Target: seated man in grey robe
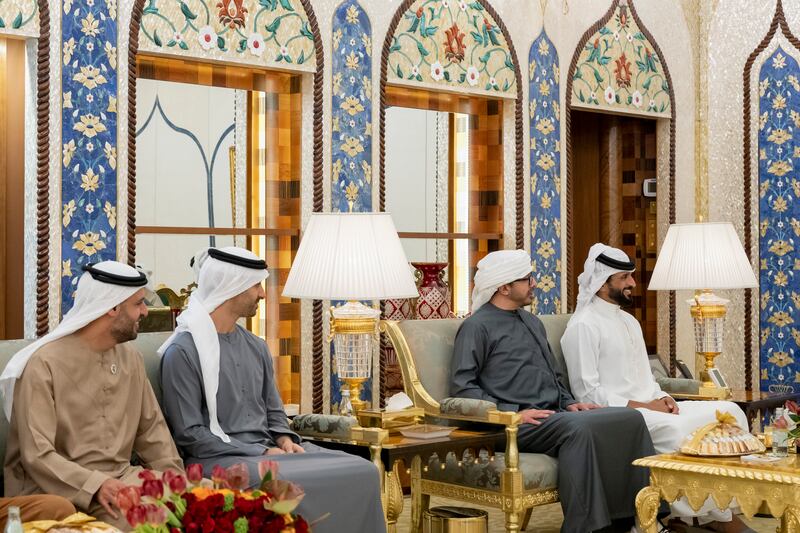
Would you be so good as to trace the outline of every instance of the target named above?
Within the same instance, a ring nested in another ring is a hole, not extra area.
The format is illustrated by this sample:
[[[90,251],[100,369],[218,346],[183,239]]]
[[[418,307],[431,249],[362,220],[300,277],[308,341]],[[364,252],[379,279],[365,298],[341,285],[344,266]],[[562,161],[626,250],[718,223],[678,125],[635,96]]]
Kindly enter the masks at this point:
[[[502,411],[516,411],[522,416],[517,439],[520,451],[546,454],[559,459],[558,489],[564,514],[562,533],[585,533],[599,530],[628,531],[634,523],[636,493],[648,484],[648,470],[630,465],[634,459],[654,454],[654,448],[642,416],[637,410],[625,408],[599,408],[594,404],[577,402],[564,384],[560,371],[550,349],[543,324],[523,306],[531,304],[534,286],[529,255],[523,250],[505,250],[491,253],[479,262],[472,299],[472,315],[464,321],[456,335],[451,373],[451,395],[494,402]]]
[[[378,471],[372,462],[340,452],[329,451],[305,442],[291,430],[276,386],[272,357],[265,342],[236,323],[241,317],[253,317],[265,294],[262,283],[268,276],[266,262],[247,250],[229,247],[222,249],[211,248],[197,257],[194,268],[199,268],[198,285],[190,298],[188,307],[179,317],[177,330],[158,351],[162,353],[161,374],[165,415],[177,445],[187,464],[202,463],[206,477],[215,465],[226,467],[236,463],[248,464],[251,484],[259,484],[258,464],[267,457],[279,463],[279,477],[299,484],[306,494],[296,511],[310,522],[328,515],[313,528],[315,532],[381,532],[386,530],[381,505]]]

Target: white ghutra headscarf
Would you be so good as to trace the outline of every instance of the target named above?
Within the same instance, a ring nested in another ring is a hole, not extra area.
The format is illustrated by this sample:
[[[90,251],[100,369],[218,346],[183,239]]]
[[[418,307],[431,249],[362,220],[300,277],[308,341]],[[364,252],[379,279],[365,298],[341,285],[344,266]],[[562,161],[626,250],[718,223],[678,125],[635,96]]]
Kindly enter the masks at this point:
[[[94,264],[86,265],[77,285],[74,304],[54,330],[16,353],[8,363],[0,376],[0,390],[3,396],[6,419],[11,418],[15,382],[22,374],[31,356],[44,345],[71,334],[83,328],[132,296],[147,285],[147,277],[140,271],[127,265],[114,261],[105,261]]]
[[[219,248],[210,248],[196,254],[193,266],[197,271],[197,287],[191,294],[187,308],[178,316],[176,330],[157,351],[161,356],[174,341],[178,334],[184,331],[190,332],[198,352],[211,432],[225,442],[230,442],[230,438],[220,427],[217,411],[217,395],[219,384],[220,352],[218,333],[210,315],[215,309],[228,300],[244,292],[269,276],[266,264],[260,257],[246,249],[235,247]]]
[[[575,313],[577,313],[587,305],[611,275],[621,272],[634,272],[635,266],[624,251],[601,243],[596,243],[590,249],[584,265],[584,271],[578,276],[578,293]]]
[[[532,270],[531,265],[531,258],[525,250],[502,250],[490,253],[477,263],[478,269],[474,278],[474,287],[472,295],[472,309],[473,313],[490,300],[499,287],[530,274]]]

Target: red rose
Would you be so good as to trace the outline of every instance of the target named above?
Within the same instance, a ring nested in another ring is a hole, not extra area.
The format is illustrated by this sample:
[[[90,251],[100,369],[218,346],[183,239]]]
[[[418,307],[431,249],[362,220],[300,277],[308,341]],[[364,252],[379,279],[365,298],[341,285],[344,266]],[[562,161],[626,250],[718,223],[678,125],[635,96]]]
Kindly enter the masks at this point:
[[[186,469],[186,474],[189,482],[196,484],[202,480],[203,476],[203,470],[202,465],[198,464],[190,464]]]

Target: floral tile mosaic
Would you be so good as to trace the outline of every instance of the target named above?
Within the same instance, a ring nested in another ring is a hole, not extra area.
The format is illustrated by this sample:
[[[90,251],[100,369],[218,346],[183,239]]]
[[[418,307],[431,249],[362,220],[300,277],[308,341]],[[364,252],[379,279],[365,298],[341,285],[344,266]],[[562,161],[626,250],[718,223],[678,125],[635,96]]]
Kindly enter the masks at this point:
[[[536,285],[531,310],[537,314],[552,314],[561,313],[561,173],[559,83],[560,75],[557,50],[543,29],[532,45],[529,54],[529,111],[531,187],[530,195],[531,217],[531,258],[536,280]]]
[[[148,0],[142,14],[139,43],[141,51],[204,59],[210,59],[293,70],[315,71],[314,39],[307,15],[300,0]]]
[[[653,44],[647,38],[632,15],[628,0],[618,0],[613,14],[599,30],[588,39],[578,58],[572,81],[571,105],[581,107],[647,115],[669,116],[671,112],[669,88],[661,59],[655,51]]]
[[[372,210],[372,103],[371,99],[372,79],[372,50],[371,27],[368,16],[356,0],[344,0],[335,11],[333,19],[332,92],[332,168],[331,205],[334,212],[359,212]]]
[[[798,321],[800,310],[800,252],[800,180],[795,171],[800,162],[800,64],[779,46],[762,66],[759,74],[758,165],[759,172],[760,340],[760,389],[776,392],[792,392],[800,390],[800,362],[797,357],[800,344],[800,325]]]
[[[480,1],[450,0],[418,0],[412,4],[404,14],[393,36],[388,58],[387,73],[389,83],[395,82],[415,84],[419,83],[430,86],[442,85],[470,92],[488,92],[516,97],[515,68],[509,46],[496,22]]]
[[[117,254],[117,86],[117,0],[86,0],[77,4],[68,0],[63,4],[62,25],[62,133],[61,214],[61,309],[64,314],[73,304],[74,293],[82,265],[116,258]]]
[[[332,27],[332,158],[331,211],[336,212],[372,212],[372,103],[371,99],[372,79],[372,39],[371,24],[368,16],[357,0],[344,0],[334,11]],[[331,410],[335,413],[341,400],[339,377],[332,359],[331,370]],[[361,399],[371,401],[372,379],[363,384]],[[331,305],[339,305],[345,302],[332,302]],[[334,353],[333,342],[330,354]]]
[[[39,37],[39,17],[38,2],[34,0],[8,1],[0,2],[0,34],[15,35],[29,37]]]

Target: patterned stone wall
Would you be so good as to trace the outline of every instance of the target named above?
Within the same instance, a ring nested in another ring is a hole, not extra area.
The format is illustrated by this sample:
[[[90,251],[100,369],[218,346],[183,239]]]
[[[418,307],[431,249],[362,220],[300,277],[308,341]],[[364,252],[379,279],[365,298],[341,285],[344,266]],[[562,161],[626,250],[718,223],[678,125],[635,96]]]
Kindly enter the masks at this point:
[[[669,88],[661,59],[650,41],[631,15],[627,0],[619,0],[613,13],[588,40],[578,58],[572,82],[571,104],[576,107],[653,116],[670,117],[670,104]]]
[[[393,36],[387,64],[388,82],[398,84],[418,84],[432,88],[449,89],[456,88],[468,92],[504,95],[514,98],[516,94],[514,70],[518,67],[513,62],[510,48],[497,23],[480,1],[450,0],[417,0],[411,4],[404,14]]]
[[[63,3],[62,34],[61,163],[61,310],[63,314],[73,305],[73,296],[82,265],[117,258],[116,218],[117,198],[117,21],[116,0],[96,0],[77,3],[68,2]]]
[[[294,70],[315,71],[314,40],[307,16],[299,0],[149,0],[142,13],[139,43],[141,51],[200,59],[225,61]]]
[[[19,1],[10,1],[0,2],[0,34],[28,37],[38,37],[39,33],[39,17],[38,2],[35,0],[23,0]]]
[[[800,335],[798,316],[800,309],[800,278],[796,275],[800,267],[800,179],[795,172],[800,160],[800,64],[780,46],[764,61],[758,79],[758,168],[760,320],[760,389],[778,392],[791,392],[800,390],[800,363],[797,358]]]
[[[531,257],[537,283],[531,310],[537,314],[553,314],[561,312],[561,204],[560,97],[560,72],[557,50],[543,29],[532,45],[529,54],[529,120],[530,142],[530,169]]]

